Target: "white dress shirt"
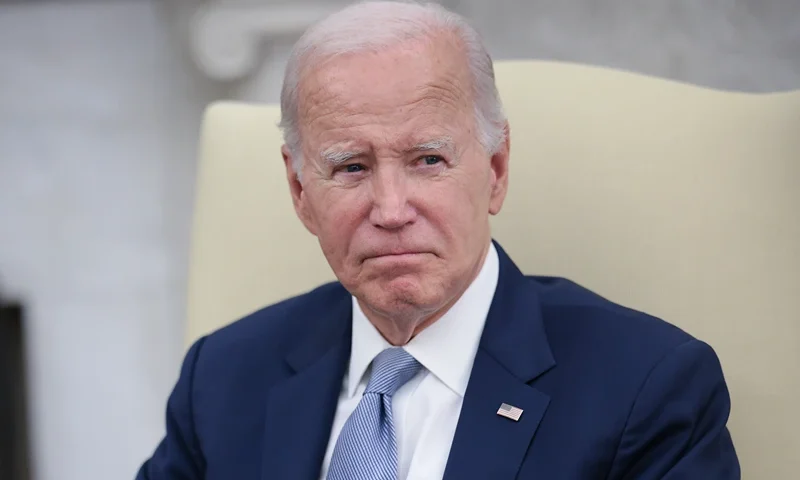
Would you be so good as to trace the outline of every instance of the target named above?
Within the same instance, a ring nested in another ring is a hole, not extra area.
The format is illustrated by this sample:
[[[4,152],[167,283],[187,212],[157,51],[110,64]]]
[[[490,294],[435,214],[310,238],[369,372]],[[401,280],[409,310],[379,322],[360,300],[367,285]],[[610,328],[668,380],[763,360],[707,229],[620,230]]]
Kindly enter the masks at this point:
[[[496,288],[499,272],[499,262],[495,246],[491,244],[485,261],[478,275],[459,300],[438,320],[418,334],[403,348],[423,365],[421,371],[398,390],[393,397],[393,415],[398,451],[398,480],[417,480],[442,479],[471,371],[485,322]],[[334,447],[345,422],[358,405],[369,380],[368,368],[378,353],[391,346],[368,320],[353,297],[352,342],[349,370],[345,375],[320,478],[325,480]]]

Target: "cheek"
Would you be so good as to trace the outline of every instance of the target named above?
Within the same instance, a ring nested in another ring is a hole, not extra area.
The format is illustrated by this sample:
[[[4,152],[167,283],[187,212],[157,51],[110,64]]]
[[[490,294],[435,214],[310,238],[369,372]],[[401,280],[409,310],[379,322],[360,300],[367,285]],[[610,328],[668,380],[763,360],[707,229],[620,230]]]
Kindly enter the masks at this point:
[[[462,171],[438,185],[430,212],[432,220],[447,238],[445,239],[450,245],[449,250],[460,252],[471,249],[474,242],[482,242],[484,237],[484,230],[488,229],[489,188],[486,172],[475,169],[468,171]]]
[[[358,229],[365,219],[364,196],[349,190],[347,191],[331,191],[319,196],[315,204],[315,215],[317,219],[318,231],[318,238],[325,253],[329,258],[338,262],[349,253],[351,245]]]
[[[461,243],[467,240],[468,235],[475,227],[476,219],[480,218],[479,212],[480,208],[479,204],[484,202],[478,198],[479,194],[459,178],[450,178],[444,181],[429,186],[425,194],[426,200],[426,212],[425,217],[441,231],[449,243]]]
[[[462,217],[474,218],[476,215],[480,215],[488,202],[489,194],[487,171],[483,169],[471,168],[457,172],[453,177],[448,194],[452,208],[456,209]]]

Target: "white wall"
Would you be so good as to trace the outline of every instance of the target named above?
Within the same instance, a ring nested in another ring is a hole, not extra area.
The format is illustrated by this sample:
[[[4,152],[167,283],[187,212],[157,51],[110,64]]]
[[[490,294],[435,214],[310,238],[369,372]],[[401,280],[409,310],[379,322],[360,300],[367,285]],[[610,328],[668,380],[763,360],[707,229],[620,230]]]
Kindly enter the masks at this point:
[[[175,379],[182,349],[183,285],[196,129],[206,96],[167,37],[162,15],[154,2],[135,0],[68,4],[44,3],[0,5],[0,272],[3,291],[29,301],[28,337],[35,479],[48,480],[102,480],[132,478],[139,463],[163,432],[164,400]]]

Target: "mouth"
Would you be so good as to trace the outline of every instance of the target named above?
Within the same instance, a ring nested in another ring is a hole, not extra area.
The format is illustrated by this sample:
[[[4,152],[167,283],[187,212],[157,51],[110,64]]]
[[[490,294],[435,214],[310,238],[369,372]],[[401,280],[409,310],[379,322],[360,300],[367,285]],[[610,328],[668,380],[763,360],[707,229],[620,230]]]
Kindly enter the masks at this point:
[[[394,252],[385,252],[371,254],[364,258],[364,261],[373,260],[393,260],[397,261],[408,260],[413,260],[429,254],[431,252],[419,251],[396,251]]]

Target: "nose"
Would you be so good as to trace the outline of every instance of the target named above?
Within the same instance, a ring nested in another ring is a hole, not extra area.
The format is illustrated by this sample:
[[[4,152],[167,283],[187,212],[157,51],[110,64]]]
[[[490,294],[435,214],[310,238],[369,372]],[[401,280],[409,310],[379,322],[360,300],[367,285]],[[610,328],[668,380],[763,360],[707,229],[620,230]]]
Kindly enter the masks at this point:
[[[408,200],[408,183],[401,169],[385,168],[378,168],[371,179],[372,185],[373,204],[370,214],[370,221],[374,226],[390,230],[397,230],[414,221],[417,214],[415,210]]]

